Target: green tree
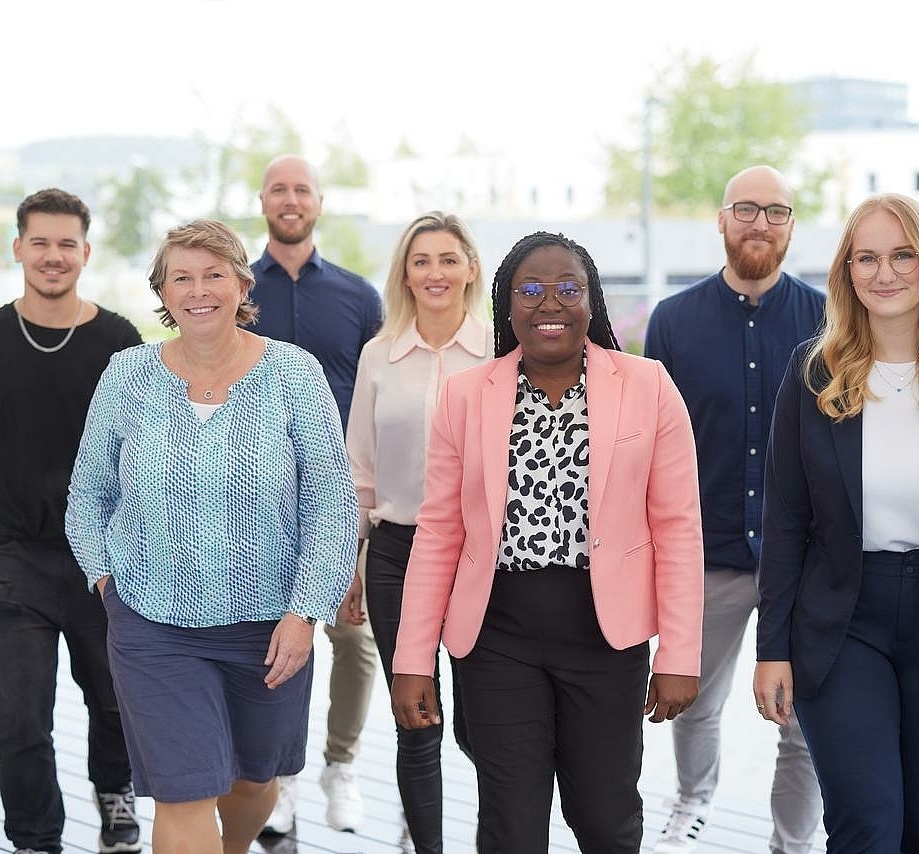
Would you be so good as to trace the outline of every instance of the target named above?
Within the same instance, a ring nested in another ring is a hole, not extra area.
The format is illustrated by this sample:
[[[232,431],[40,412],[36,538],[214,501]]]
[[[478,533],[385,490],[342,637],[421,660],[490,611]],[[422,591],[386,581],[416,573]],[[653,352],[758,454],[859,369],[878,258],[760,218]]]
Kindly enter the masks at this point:
[[[111,179],[105,183],[102,216],[107,228],[102,243],[119,256],[136,262],[147,261],[159,235],[156,225],[158,214],[169,214],[171,194],[162,174],[153,168],[136,164],[126,177]]]
[[[368,165],[355,146],[346,126],[340,124],[336,129],[333,139],[327,146],[326,155],[321,168],[321,176],[323,184],[338,187],[357,188],[368,187],[370,178]]]
[[[330,214],[323,214],[317,225],[319,232],[318,239],[322,255],[335,263],[368,278],[376,269],[379,263],[364,248],[359,227],[353,217]]]
[[[650,109],[649,127],[653,206],[660,214],[688,216],[707,215],[720,204],[726,179],[747,166],[763,162],[792,175],[796,186],[804,188],[796,199],[796,212],[805,216],[821,206],[825,175],[796,165],[796,152],[810,128],[806,107],[796,98],[790,86],[763,78],[755,71],[753,55],[731,65],[683,53],[656,74],[646,97],[646,109]],[[609,177],[605,190],[607,206],[612,212],[633,209],[641,194],[645,149],[610,145],[607,152]]]
[[[259,212],[258,196],[264,171],[269,162],[281,153],[302,154],[303,144],[300,134],[288,116],[276,105],[269,103],[264,121],[257,122],[243,116],[244,108],[239,107],[226,139],[206,141],[210,155],[208,162],[199,169],[189,171],[184,176],[192,194],[202,199],[201,214],[223,221],[234,228],[245,238],[253,239],[264,231],[264,223]]]

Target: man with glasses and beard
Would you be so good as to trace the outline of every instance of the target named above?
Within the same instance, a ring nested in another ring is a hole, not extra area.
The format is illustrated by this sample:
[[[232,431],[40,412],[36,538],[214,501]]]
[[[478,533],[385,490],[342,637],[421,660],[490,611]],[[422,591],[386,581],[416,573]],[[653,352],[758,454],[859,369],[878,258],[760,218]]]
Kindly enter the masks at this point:
[[[760,165],[743,170],[728,181],[717,223],[724,240],[727,261],[721,271],[660,302],[651,314],[646,334],[645,355],[662,361],[678,386],[690,413],[697,447],[705,554],[705,586],[702,661],[698,700],[672,723],[679,792],[669,820],[654,847],[655,854],[693,851],[709,817],[719,771],[721,714],[730,690],[746,627],[758,600],[754,576],[760,552],[764,456],[776,395],[794,345],[814,335],[823,320],[824,295],[780,269],[793,232],[792,191],[786,179],[772,167]],[[772,854],[806,854],[822,813],[819,787],[798,722],[793,715],[788,725],[781,727],[771,801],[773,819]]]

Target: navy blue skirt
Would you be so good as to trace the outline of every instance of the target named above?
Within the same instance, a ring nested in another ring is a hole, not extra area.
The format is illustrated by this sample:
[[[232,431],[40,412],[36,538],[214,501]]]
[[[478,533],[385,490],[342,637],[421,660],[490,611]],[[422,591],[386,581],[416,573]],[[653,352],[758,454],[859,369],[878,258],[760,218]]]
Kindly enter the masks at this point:
[[[108,654],[137,794],[165,802],[188,802],[226,794],[237,779],[263,783],[279,775],[294,775],[304,768],[313,657],[293,678],[271,691],[263,682],[269,668],[263,663],[277,621],[250,622],[206,628],[186,628],[150,621],[123,604],[110,577],[102,596],[108,616]]]

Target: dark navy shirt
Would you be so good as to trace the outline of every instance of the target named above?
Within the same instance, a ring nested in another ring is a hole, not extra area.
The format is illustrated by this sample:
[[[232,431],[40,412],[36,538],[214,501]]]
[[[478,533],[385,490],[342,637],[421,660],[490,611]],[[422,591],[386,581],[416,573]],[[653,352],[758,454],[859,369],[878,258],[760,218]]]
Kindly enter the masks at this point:
[[[706,568],[755,569],[760,550],[764,458],[776,395],[793,349],[798,343],[815,335],[823,320],[824,296],[804,282],[784,273],[754,307],[745,296],[732,290],[719,272],[658,303],[651,315],[646,333],[645,355],[662,361],[685,400],[693,424],[698,460]]]
[[[256,282],[251,298],[260,306],[260,313],[253,331],[274,339],[293,343],[309,351],[321,364],[338,406],[343,426],[346,431],[359,356],[364,344],[375,335],[381,325],[382,311],[380,295],[369,281],[322,258],[316,249],[293,281],[286,271],[265,249],[263,255],[251,266]]]

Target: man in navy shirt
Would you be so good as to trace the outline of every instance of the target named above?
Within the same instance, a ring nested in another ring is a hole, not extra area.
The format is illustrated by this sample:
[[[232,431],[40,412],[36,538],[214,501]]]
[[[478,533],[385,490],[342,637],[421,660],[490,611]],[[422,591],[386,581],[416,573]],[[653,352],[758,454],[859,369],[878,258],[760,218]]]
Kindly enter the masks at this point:
[[[776,395],[794,345],[814,335],[823,319],[824,296],[802,281],[780,270],[794,227],[791,189],[783,175],[768,166],[751,166],[727,182],[717,225],[724,239],[726,262],[721,271],[660,302],[650,315],[644,353],[663,362],[683,395],[693,424],[698,457],[706,570],[702,665],[698,699],[672,723],[680,795],[653,851],[658,854],[692,851],[709,816],[719,771],[721,714],[730,690],[746,626],[757,601],[754,575],[760,551],[764,454]],[[781,732],[772,793],[773,835],[770,843],[772,854],[806,854],[823,810],[816,776],[795,717]]]
[[[275,339],[291,342],[308,350],[320,361],[339,407],[343,426],[346,430],[359,355],[365,343],[376,334],[381,322],[382,309],[379,293],[368,281],[322,258],[313,243],[313,229],[323,207],[317,170],[299,156],[281,155],[266,167],[260,197],[269,232],[268,248],[252,266],[256,281],[251,297],[261,308],[255,332]],[[346,621],[346,614],[361,615],[362,582],[357,574],[334,627],[325,626],[333,648],[325,764],[320,783],[328,798],[327,821],[334,829],[358,831],[363,819],[362,799],[351,767],[369,706],[376,665],[377,651],[367,622],[357,625]],[[266,824],[265,833],[286,834],[294,827],[295,777],[281,778],[277,806]]]

